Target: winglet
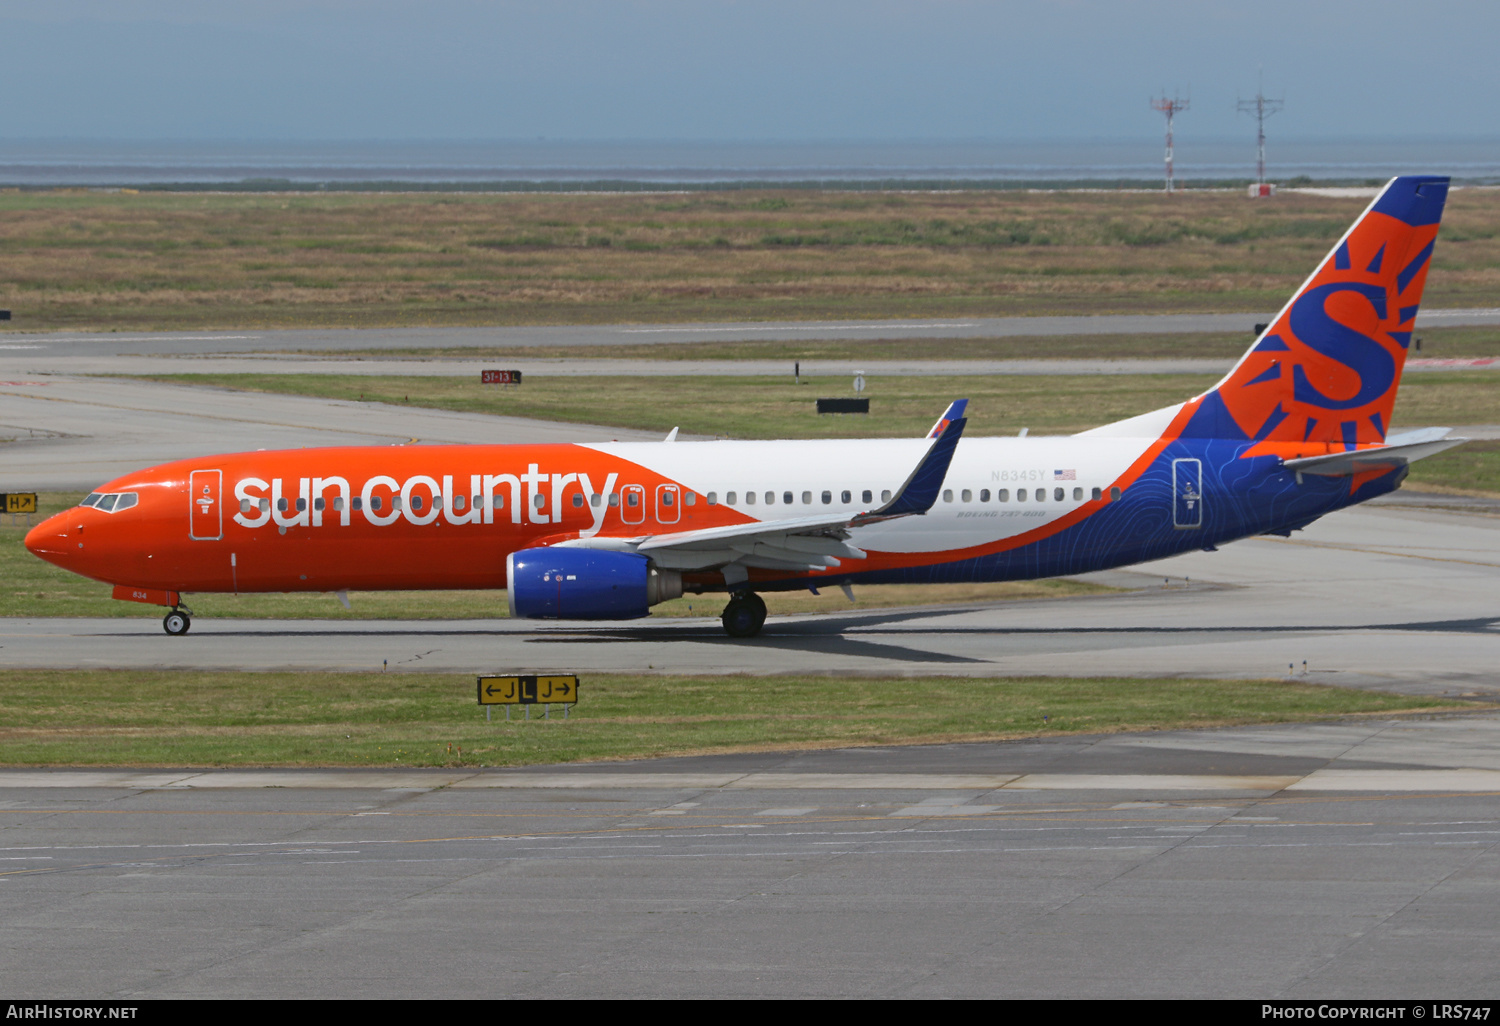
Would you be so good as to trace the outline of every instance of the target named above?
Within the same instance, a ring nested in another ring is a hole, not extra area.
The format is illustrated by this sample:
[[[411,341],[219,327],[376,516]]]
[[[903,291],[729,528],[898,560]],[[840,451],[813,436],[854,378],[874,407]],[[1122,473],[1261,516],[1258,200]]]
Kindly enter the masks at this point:
[[[854,527],[903,516],[926,513],[935,503],[944,481],[956,448],[967,422],[967,418],[960,416],[943,425],[926,454],[891,500],[875,510],[857,515],[849,523]],[[949,412],[962,411],[966,400],[961,400],[950,407]]]
[[[925,437],[929,439],[939,437],[952,422],[963,417],[968,399],[960,399],[953,402],[945,412],[932,427]]]

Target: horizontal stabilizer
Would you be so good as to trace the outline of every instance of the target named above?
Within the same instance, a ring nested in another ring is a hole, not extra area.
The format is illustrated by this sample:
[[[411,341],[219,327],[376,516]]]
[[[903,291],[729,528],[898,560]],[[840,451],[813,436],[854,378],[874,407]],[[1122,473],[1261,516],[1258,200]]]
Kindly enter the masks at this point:
[[[1337,477],[1396,469],[1414,461],[1462,444],[1469,439],[1437,437],[1431,439],[1288,460],[1284,461],[1285,468],[1299,474]],[[1411,432],[1410,435],[1426,434],[1430,431],[1445,431],[1449,429],[1429,429],[1421,432]]]

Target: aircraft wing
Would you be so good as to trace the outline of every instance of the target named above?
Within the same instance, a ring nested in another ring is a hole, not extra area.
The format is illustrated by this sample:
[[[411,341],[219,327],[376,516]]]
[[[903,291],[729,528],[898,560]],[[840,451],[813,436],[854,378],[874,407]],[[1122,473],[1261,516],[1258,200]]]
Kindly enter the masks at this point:
[[[1389,444],[1383,446],[1288,460],[1284,461],[1285,468],[1299,474],[1311,474],[1321,476],[1346,476],[1373,471],[1391,470],[1464,443],[1469,439],[1445,437],[1451,428],[1439,428],[1422,429],[1388,437]]]
[[[853,528],[906,516],[925,514],[934,505],[967,419],[961,416],[965,399],[953,404],[934,430],[931,445],[895,495],[878,508],[853,514],[846,512],[765,521],[634,538],[597,537],[560,542],[557,547],[583,547],[632,551],[649,556],[660,569],[699,570],[723,567],[727,577],[741,576],[733,568],[754,568],[796,571],[820,570],[841,565],[841,559],[865,559],[865,552],[847,543]]]

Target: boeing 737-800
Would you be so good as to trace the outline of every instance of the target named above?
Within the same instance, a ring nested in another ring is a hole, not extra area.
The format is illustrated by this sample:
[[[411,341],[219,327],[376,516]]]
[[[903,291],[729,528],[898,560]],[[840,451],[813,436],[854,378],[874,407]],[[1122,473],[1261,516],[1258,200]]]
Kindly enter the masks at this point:
[[[26,547],[62,568],[115,585],[115,597],[168,606],[164,629],[179,636],[191,626],[183,595],[207,592],[342,592],[352,589],[506,589],[512,617],[614,621],[648,616],[651,605],[685,593],[726,592],[723,627],[736,638],[757,635],[766,617],[758,592],[870,583],[971,582],[1043,578],[1122,566],[1263,534],[1287,534],[1323,516],[1398,488],[1411,461],[1460,443],[1440,428],[1386,436],[1448,189],[1447,177],[1405,176],[1389,183],[1220,383],[1186,402],[1067,437],[966,437],[965,399],[954,402],[925,439],[353,447],[251,452],[178,461],[120,477],[29,532]]]

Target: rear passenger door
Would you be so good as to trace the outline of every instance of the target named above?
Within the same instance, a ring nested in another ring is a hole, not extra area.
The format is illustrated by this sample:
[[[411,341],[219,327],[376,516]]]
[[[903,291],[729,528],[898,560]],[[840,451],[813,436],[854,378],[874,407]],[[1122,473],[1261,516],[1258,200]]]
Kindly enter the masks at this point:
[[[194,470],[190,476],[189,496],[191,509],[190,514],[190,540],[220,540],[222,536],[222,505],[221,498],[222,470]]]

